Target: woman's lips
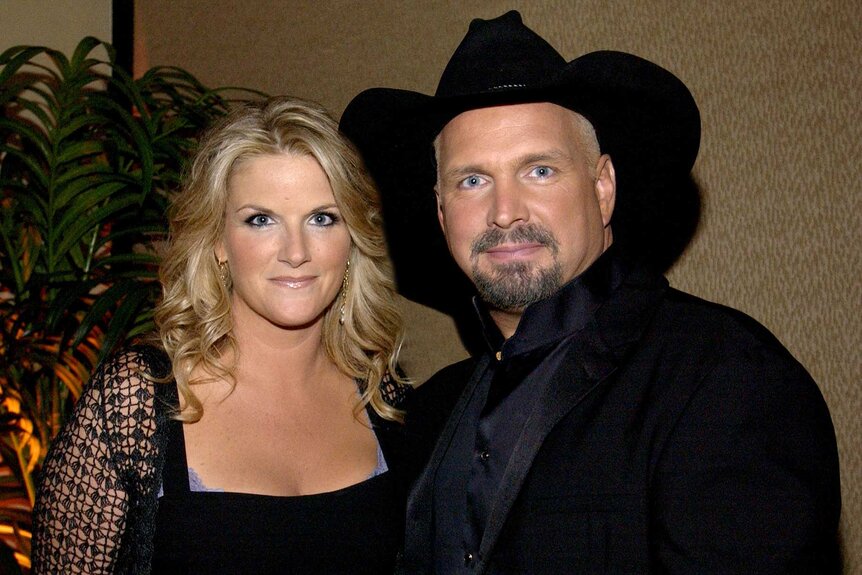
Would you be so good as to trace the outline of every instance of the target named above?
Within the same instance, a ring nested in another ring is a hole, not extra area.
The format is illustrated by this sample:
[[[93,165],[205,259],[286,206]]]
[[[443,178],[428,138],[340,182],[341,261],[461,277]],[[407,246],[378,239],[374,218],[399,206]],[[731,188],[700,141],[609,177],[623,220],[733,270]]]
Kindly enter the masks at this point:
[[[299,277],[281,276],[271,278],[270,281],[291,289],[300,289],[306,287],[316,280],[316,276],[303,276]]]

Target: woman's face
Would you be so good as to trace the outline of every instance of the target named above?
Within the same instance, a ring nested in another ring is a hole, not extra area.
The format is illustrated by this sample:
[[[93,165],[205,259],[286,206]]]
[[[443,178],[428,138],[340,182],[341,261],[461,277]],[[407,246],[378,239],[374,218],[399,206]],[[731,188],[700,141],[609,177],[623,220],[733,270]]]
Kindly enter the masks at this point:
[[[326,175],[313,157],[285,153],[250,158],[240,163],[229,180],[223,239],[215,246],[218,260],[228,262],[233,286],[232,313],[236,322],[267,324],[282,328],[306,327],[318,322],[340,292],[351,243],[347,226],[342,220]]]

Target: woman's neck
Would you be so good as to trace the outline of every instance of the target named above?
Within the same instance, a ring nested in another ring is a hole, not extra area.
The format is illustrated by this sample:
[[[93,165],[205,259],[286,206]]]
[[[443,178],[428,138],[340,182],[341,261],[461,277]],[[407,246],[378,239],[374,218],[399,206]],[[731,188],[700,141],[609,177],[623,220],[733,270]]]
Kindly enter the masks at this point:
[[[286,329],[261,321],[247,321],[246,317],[234,317],[233,334],[238,354],[235,366],[235,374],[236,378],[254,386],[264,388],[270,385],[285,392],[285,386],[294,387],[314,384],[322,379],[334,377],[338,371],[326,352],[322,342],[322,319],[302,328]]]

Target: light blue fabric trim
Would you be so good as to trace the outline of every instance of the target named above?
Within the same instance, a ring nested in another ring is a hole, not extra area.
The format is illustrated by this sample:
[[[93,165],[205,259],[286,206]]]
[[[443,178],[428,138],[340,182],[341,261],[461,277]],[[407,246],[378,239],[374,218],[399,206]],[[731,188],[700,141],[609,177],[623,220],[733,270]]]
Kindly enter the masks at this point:
[[[205,485],[200,477],[192,467],[188,467],[189,486],[190,492],[224,492],[223,488],[212,488]],[[380,443],[375,439],[377,442],[377,465],[368,478],[369,479],[376,477],[388,471],[388,467]],[[160,499],[163,495],[163,486],[160,486],[156,497]]]

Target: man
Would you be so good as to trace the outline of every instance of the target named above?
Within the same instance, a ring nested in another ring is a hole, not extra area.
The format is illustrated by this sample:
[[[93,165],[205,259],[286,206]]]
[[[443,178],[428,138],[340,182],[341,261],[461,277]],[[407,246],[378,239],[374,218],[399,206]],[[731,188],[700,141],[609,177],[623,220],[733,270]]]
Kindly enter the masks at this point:
[[[837,449],[828,410],[813,380],[767,330],[743,314],[673,290],[645,256],[636,217],[647,205],[671,206],[693,167],[699,143],[699,112],[687,88],[673,74],[635,56],[614,52],[593,52],[568,63],[512,12],[492,21],[475,20],[447,66],[434,97],[399,90],[373,89],[354,98],[342,118],[342,129],[358,144],[380,185],[386,213],[393,255],[412,253],[428,284],[439,280],[434,248],[415,209],[435,195],[438,221],[453,259],[475,286],[486,349],[476,357],[443,370],[421,387],[407,419],[416,458],[427,463],[411,491],[402,571],[410,573],[827,573],[840,571],[836,535],[840,506]],[[424,288],[401,282],[410,297]]]

